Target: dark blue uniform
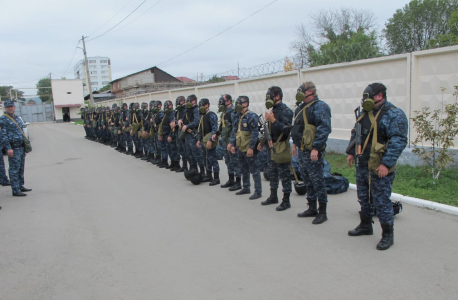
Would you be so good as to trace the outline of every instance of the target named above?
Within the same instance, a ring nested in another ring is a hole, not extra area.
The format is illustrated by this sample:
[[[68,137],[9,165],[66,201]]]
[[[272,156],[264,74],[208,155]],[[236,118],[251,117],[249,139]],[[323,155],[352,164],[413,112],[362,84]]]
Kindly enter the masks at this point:
[[[21,188],[24,184],[25,153],[24,150],[24,139],[22,130],[23,126],[22,120],[16,115],[12,116],[20,128],[20,130],[14,122],[5,115],[0,117],[0,125],[1,129],[0,138],[0,148],[5,148],[7,151],[12,149],[14,153],[13,157],[8,157],[9,165],[9,175],[13,193],[21,193]]]
[[[283,103],[279,103],[273,107],[272,111],[276,120],[272,123],[268,122],[273,143],[286,141],[289,140],[289,135],[291,128],[293,117],[293,112],[288,106]],[[272,160],[270,156],[270,151],[268,151],[268,167],[270,186],[273,189],[278,189],[280,179],[282,181],[283,193],[291,193],[292,189],[292,186],[290,174],[290,162],[286,163],[277,163]],[[281,140],[278,140],[281,134],[283,134]]]
[[[188,160],[187,158],[186,149],[186,144],[185,139],[179,139],[178,137],[178,133],[175,135],[177,135],[176,139],[177,151],[183,162],[183,166],[185,166]],[[176,111],[176,116],[175,114],[176,121],[180,120],[182,121],[186,114],[186,110],[187,109],[183,108],[179,111]],[[177,127],[176,131],[181,130],[179,129],[181,128]]]
[[[261,195],[262,193],[262,188],[260,171],[259,164],[256,153],[256,145],[258,138],[259,131],[258,124],[258,115],[251,111],[247,111],[243,114],[239,114],[234,118],[238,121],[234,125],[234,134],[232,139],[231,144],[238,148],[240,146],[236,144],[236,140],[235,136],[238,132],[239,122],[240,122],[240,131],[250,132],[251,136],[248,147],[254,150],[254,154],[252,157],[248,157],[246,152],[243,152],[239,149],[239,162],[241,166],[241,171],[243,184],[243,188],[250,189],[251,184],[249,174],[251,173],[254,181],[255,187],[255,193]]]
[[[241,172],[240,167],[238,159],[238,153],[233,154],[229,151],[227,151],[227,146],[230,142],[232,135],[233,135],[234,127],[237,126],[237,123],[234,123],[234,115],[236,113],[232,104],[225,112],[221,114],[221,122],[219,131],[223,133],[224,127],[228,127],[229,131],[227,136],[221,136],[221,141],[222,141],[221,145],[223,149],[223,156],[227,167],[228,175],[232,175],[236,177],[241,177]],[[237,118],[235,121],[239,120]]]
[[[212,171],[215,173],[219,173],[219,165],[216,154],[216,149],[207,149],[205,144],[203,142],[203,137],[209,133],[210,133],[210,140],[213,135],[217,133],[218,127],[218,120],[217,116],[214,112],[208,111],[207,114],[201,117],[202,119],[201,124],[199,127],[199,140],[201,143],[201,149],[203,149],[203,153],[206,165],[206,169],[207,173],[211,173]]]
[[[199,167],[204,168],[205,165],[201,149],[197,148],[196,144],[197,140],[193,132],[186,135],[186,151],[189,162],[191,166],[199,165]],[[197,104],[187,111],[185,116],[183,122],[187,127],[187,131],[193,131],[198,128],[199,123],[200,119],[199,110]]]
[[[316,201],[324,203],[328,203],[323,173],[323,161],[325,153],[325,148],[328,137],[332,130],[331,123],[331,112],[329,106],[317,97],[316,97],[309,102],[315,102],[306,108],[306,116],[308,123],[316,127],[316,134],[313,143],[313,150],[319,150],[318,161],[311,161],[311,151],[304,148],[301,151],[301,142],[304,123],[302,109],[307,105],[303,103],[296,108],[295,113],[295,120],[293,125],[292,136],[293,142],[296,146],[301,168],[301,174],[306,185],[307,189],[307,199],[310,201]]]
[[[374,208],[381,223],[386,223],[393,225],[394,220],[393,207],[392,203],[390,199],[392,189],[392,185],[395,177],[395,170],[382,178],[373,172],[369,170],[368,164],[372,140],[372,136],[369,136],[368,144],[366,147],[359,160],[359,165],[356,170],[356,178],[358,198],[361,206],[361,211],[367,216],[375,216]],[[378,127],[377,132],[378,142],[385,144],[389,140],[388,146],[386,151],[382,158],[381,163],[389,169],[396,165],[396,163],[406,146],[408,141],[407,135],[408,129],[408,121],[404,113],[401,109],[394,107],[390,102],[386,101],[373,111],[374,116],[378,113],[380,109],[384,108],[377,120]],[[355,156],[354,148],[347,153]],[[363,136],[362,141],[364,143],[367,136]],[[363,118],[360,122],[363,124],[366,120]],[[352,139],[356,133],[352,132]],[[369,182],[369,173],[370,175],[370,185]]]

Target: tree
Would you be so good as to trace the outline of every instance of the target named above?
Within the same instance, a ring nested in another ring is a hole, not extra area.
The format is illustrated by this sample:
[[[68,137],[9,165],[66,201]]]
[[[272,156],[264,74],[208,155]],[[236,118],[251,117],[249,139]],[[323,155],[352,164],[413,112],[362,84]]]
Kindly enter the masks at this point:
[[[380,56],[382,53],[379,44],[379,38],[375,26],[375,16],[373,12],[366,10],[360,10],[349,8],[340,8],[339,10],[333,9],[323,10],[311,16],[312,22],[311,26],[307,26],[303,24],[297,27],[297,39],[291,43],[291,49],[295,52],[294,61],[295,65],[301,68],[305,66],[316,66],[320,65],[351,61]]]
[[[216,76],[218,75],[213,75],[208,81],[210,83],[214,83],[223,82],[227,81],[223,78],[221,77]]]
[[[448,23],[452,13],[458,9],[458,0],[412,0],[409,4],[405,5],[403,9],[398,9],[394,15],[388,21],[385,25],[384,31],[387,43],[388,50],[390,54],[397,54],[421,50],[430,48],[430,42],[437,39],[442,36],[450,34],[454,27]]]
[[[447,29],[448,33],[438,35],[437,38],[431,40],[428,48],[433,48],[449,46],[456,45],[458,44],[458,10],[457,10],[453,12],[452,12],[449,20],[447,23]]]
[[[295,65],[289,58],[287,55],[284,60],[283,67],[283,68],[285,72],[292,71],[294,69]]]
[[[100,92],[111,90],[111,84],[108,84],[102,87],[102,88],[97,91]]]
[[[24,92],[19,90],[14,90],[13,86],[0,86],[0,92],[1,100],[4,101],[10,98],[10,89],[11,91],[11,96],[12,99],[16,99],[16,94],[18,99],[19,100],[25,100],[24,96],[23,98]]]
[[[45,78],[41,78],[36,85],[37,89],[38,89],[37,94],[43,102],[49,102],[52,100],[52,96],[51,81],[49,77],[43,77]]]

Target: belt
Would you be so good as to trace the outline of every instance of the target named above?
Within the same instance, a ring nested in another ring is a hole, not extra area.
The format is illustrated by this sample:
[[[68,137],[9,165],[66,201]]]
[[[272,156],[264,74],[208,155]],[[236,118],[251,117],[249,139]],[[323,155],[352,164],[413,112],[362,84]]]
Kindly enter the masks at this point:
[[[12,149],[15,149],[24,147],[24,142],[22,141],[18,142],[20,141],[12,141],[14,142],[10,142],[10,145]]]

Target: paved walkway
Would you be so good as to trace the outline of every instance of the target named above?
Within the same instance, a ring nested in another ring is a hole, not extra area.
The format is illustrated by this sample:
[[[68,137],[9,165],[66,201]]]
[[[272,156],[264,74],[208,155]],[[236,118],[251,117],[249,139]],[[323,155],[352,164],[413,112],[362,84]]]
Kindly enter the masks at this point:
[[[0,278],[0,300],[42,300],[182,299],[210,300],[221,299],[384,299],[458,299],[458,217],[406,205],[402,214],[395,217],[395,244],[389,251],[375,250],[381,231],[377,220],[373,236],[349,237],[346,232],[359,224],[357,194],[353,191],[329,197],[329,221],[321,225],[312,225],[311,220],[297,219],[296,214],[306,208],[306,198],[292,194],[292,209],[277,213],[274,206],[263,207],[260,200],[250,201],[246,195],[240,196],[218,187],[194,186],[180,174],[169,172],[129,156],[122,155],[108,147],[83,139],[83,127],[67,124],[48,124],[32,124],[29,129],[34,150],[26,158],[26,186],[34,190],[25,198],[12,198],[10,187],[0,187]],[[268,197],[268,183],[263,181],[264,198]],[[222,181],[228,177],[222,172]]]

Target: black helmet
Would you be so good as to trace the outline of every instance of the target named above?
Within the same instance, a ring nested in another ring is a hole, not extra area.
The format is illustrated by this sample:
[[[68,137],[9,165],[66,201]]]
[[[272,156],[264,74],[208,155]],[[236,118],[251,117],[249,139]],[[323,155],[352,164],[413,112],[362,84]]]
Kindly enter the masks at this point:
[[[236,101],[235,103],[237,104],[248,103],[249,105],[249,100],[248,96],[239,96]]]
[[[113,104],[112,105],[113,110],[114,109],[117,108],[117,104],[115,103]]]
[[[142,102],[141,107],[143,109],[147,109],[148,107],[148,103],[144,102]]]
[[[208,98],[202,98],[199,102],[199,107],[203,106],[207,104],[210,105],[210,102]]]
[[[129,104],[129,108],[131,111],[134,107],[134,103],[133,102]]]
[[[180,96],[176,98],[176,102],[175,104],[176,106],[181,105],[181,101],[185,101],[186,103],[186,100],[184,96]]]
[[[156,100],[155,102],[155,106],[159,107],[157,106],[161,105],[162,107],[162,101],[160,100]]]
[[[149,107],[150,109],[154,107],[155,101],[156,100],[151,100],[149,103]]]
[[[307,188],[305,184],[306,183],[295,181],[292,183],[294,184],[294,188],[297,194],[301,195],[305,195],[307,192]]]

